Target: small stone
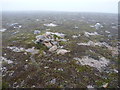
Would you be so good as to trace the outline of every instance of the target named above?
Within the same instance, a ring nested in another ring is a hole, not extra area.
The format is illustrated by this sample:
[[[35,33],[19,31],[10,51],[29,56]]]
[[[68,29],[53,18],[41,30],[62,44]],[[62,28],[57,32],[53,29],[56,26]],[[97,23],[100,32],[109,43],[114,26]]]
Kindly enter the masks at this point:
[[[87,88],[93,88],[93,86],[92,85],[88,85]]]
[[[72,38],[77,38],[79,36],[73,35]]]
[[[27,62],[29,60],[24,60]]]
[[[61,68],[59,68],[58,71],[63,71],[63,69]]]
[[[34,87],[35,87],[35,85],[31,86]]]
[[[27,55],[27,52],[24,52],[25,55]]]
[[[46,66],[44,68],[46,69],[50,67]]]
[[[118,73],[118,70],[114,69],[114,72],[117,73]]]
[[[70,52],[70,51],[63,49],[58,49],[57,52],[57,54],[59,54],[63,55],[68,52]]]
[[[50,82],[51,84],[55,84],[56,83],[56,79],[52,79]]]
[[[8,54],[5,53],[4,55],[6,56]]]
[[[43,51],[43,54],[46,55],[46,53],[47,52]]]
[[[68,40],[64,39],[60,39],[60,41],[66,42]]]
[[[38,54],[39,50],[38,49],[34,49],[36,48],[34,47],[30,48],[25,50],[25,51],[30,53],[33,54]]]
[[[108,83],[106,83],[102,86],[105,88],[109,87],[108,86]]]

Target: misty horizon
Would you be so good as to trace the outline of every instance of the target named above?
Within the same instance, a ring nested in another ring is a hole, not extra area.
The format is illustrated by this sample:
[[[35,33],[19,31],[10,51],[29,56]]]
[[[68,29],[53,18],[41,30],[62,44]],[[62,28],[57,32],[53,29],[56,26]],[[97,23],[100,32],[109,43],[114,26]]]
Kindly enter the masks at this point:
[[[102,1],[90,0],[92,1],[86,0],[83,1],[79,0],[43,0],[45,1],[39,0],[28,0],[30,1],[26,0],[27,1],[21,0],[2,0],[2,9],[3,13],[5,11],[15,11],[13,12],[18,11],[16,12],[21,11],[41,11],[45,12],[43,11],[52,12],[86,12],[101,13],[118,13],[118,1],[120,0],[100,0]]]

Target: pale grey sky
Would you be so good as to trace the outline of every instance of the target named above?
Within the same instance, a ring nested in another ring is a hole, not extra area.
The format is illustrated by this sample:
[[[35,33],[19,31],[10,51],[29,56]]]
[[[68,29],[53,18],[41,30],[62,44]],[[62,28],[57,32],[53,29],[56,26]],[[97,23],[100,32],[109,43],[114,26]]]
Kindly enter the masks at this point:
[[[118,1],[120,0],[0,0],[2,1],[1,5],[2,3],[2,10],[5,11],[20,11],[33,10],[48,11],[67,11],[82,12],[100,12],[113,13],[117,13],[118,11]]]

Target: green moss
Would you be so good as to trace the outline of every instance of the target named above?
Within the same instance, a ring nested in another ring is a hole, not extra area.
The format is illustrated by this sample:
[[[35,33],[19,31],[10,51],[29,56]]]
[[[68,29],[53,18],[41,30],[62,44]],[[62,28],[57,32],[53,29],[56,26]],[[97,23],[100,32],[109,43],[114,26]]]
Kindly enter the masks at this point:
[[[2,66],[5,66],[9,64],[5,61],[2,61]]]
[[[97,86],[100,87],[102,86],[104,82],[100,80],[96,80],[98,81],[95,81]]]
[[[58,43],[61,45],[66,45],[68,43],[64,41],[62,41]]]
[[[44,51],[48,49],[45,45],[41,44],[35,44],[35,47],[40,50],[40,52]]]
[[[89,77],[84,77],[84,81],[86,82],[89,82]]]
[[[110,73],[109,76],[113,78],[119,77],[118,76],[118,74],[116,73]]]
[[[53,34],[54,39],[56,40],[57,38],[59,39],[62,38],[58,36],[54,34]]]
[[[2,89],[9,88],[9,86],[8,82],[3,81],[2,84]]]
[[[46,85],[46,88],[62,88],[60,86],[53,84],[48,84],[50,85]]]
[[[78,68],[77,66],[77,70],[80,72],[83,72],[89,69],[85,66],[79,66]]]

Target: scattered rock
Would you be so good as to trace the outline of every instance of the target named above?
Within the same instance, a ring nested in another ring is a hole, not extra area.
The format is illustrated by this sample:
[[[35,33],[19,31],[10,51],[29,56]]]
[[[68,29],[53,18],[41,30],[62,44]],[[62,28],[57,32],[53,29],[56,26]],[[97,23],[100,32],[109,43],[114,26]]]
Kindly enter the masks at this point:
[[[100,35],[96,32],[92,32],[94,33],[90,32],[92,33],[88,32],[86,32],[83,34],[87,37],[96,35]]]
[[[3,61],[4,61],[8,63],[8,64],[12,64],[13,62],[14,61],[9,60],[6,58],[1,56],[0,58],[2,62]]]
[[[75,27],[73,28],[77,29],[79,28],[75,25]]]
[[[39,19],[36,19],[36,21],[39,21]]]
[[[49,31],[51,29],[46,29],[46,31]]]
[[[118,73],[118,70],[114,69],[112,70],[116,73]]]
[[[105,59],[107,58],[102,57],[98,60],[96,60],[87,56],[85,56],[81,59],[76,57],[77,58],[72,58],[76,60],[77,60],[83,65],[89,65],[89,66],[97,68],[99,71],[102,71],[102,68],[106,67],[109,63],[109,60]]]
[[[44,26],[53,27],[59,26],[58,25],[51,23],[47,24],[44,24]]]
[[[91,28],[94,28],[96,26],[90,25]]]
[[[88,85],[87,87],[88,89],[92,89],[95,88],[91,85]]]
[[[16,29],[16,28],[19,29],[23,26],[22,25],[18,23],[14,23],[10,25],[10,27]]]
[[[72,38],[77,38],[79,36],[73,35]]]
[[[37,41],[46,39],[47,38],[43,35],[40,35],[36,36]]]
[[[56,79],[52,79],[50,82],[51,84],[55,84],[56,83]]]
[[[25,55],[27,55],[27,52],[24,52]]]
[[[109,34],[111,32],[108,31],[104,31]]]
[[[40,34],[41,32],[42,31],[36,30],[35,29],[34,34]]]
[[[104,42],[100,43],[102,42],[96,42],[90,41],[86,43],[76,43],[79,45],[92,46],[104,46],[108,48],[110,50],[111,50],[113,55],[118,55],[118,47],[113,47]]]
[[[9,49],[10,49],[15,52],[22,52],[26,49],[22,48],[19,48],[15,46],[12,47],[8,46],[6,47]]]
[[[59,41],[67,42],[66,41],[68,40],[64,39],[59,39]]]
[[[35,47],[31,47],[33,48],[26,49],[25,51],[30,53],[34,55],[34,54],[38,54],[39,50],[35,49]]]
[[[57,33],[50,32],[46,32],[46,35],[56,35],[62,38],[66,37],[65,36],[65,34],[56,32]]]
[[[19,33],[19,31],[15,31],[17,32],[12,33],[12,35],[17,34],[15,33]]]
[[[8,29],[3,29],[5,28],[1,29],[0,28],[0,32],[4,32]]]
[[[27,62],[28,62],[28,60],[24,60]]]
[[[44,68],[46,69],[50,67],[46,66]]]
[[[97,46],[95,45],[100,46],[103,45],[99,42],[96,42],[90,41],[86,43],[76,43],[79,45],[92,46]]]
[[[5,56],[8,54],[4,53],[4,57]]]
[[[61,49],[65,46],[59,46],[60,50]]]
[[[1,67],[0,69],[2,72],[6,72],[7,70],[7,68],[5,67]],[[4,76],[6,75],[2,73],[2,76]]]
[[[108,87],[108,83],[105,83],[103,86],[103,88],[107,88]]]
[[[70,52],[70,51],[63,49],[59,49],[57,50],[57,54],[65,55],[64,54],[69,52]]]
[[[15,52],[25,52],[23,53],[27,55],[26,51],[27,52],[28,52],[32,54],[36,54],[40,51],[37,49],[35,49],[35,47],[30,48],[26,49],[21,47],[22,48],[19,48],[15,46],[12,47],[8,46],[7,47],[7,48]]]
[[[118,27],[116,26],[112,26],[112,29],[118,29]]]
[[[63,69],[61,68],[59,68],[58,71],[63,71]]]

